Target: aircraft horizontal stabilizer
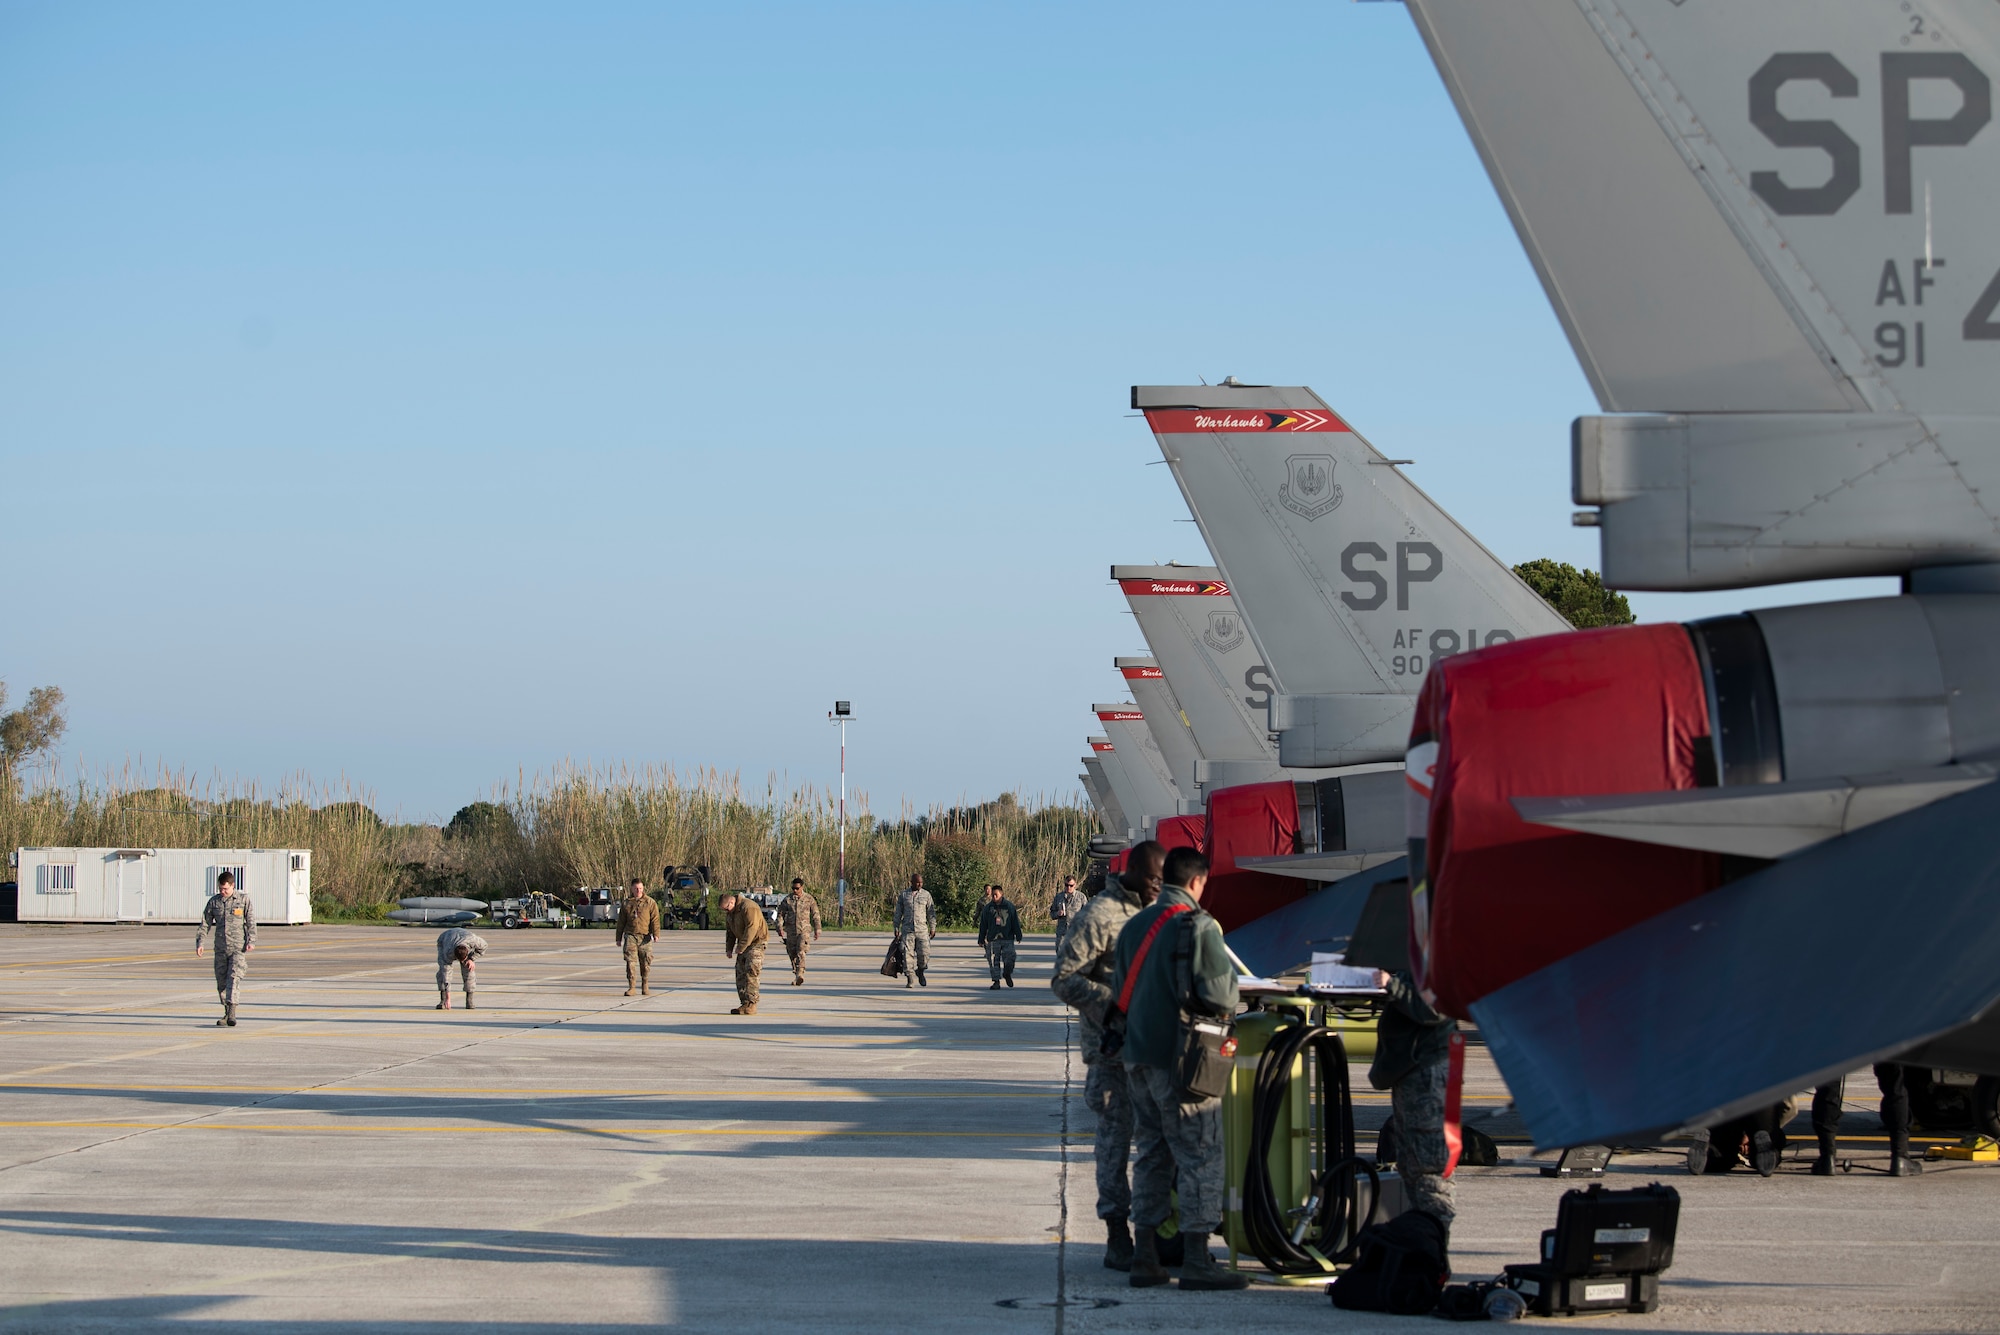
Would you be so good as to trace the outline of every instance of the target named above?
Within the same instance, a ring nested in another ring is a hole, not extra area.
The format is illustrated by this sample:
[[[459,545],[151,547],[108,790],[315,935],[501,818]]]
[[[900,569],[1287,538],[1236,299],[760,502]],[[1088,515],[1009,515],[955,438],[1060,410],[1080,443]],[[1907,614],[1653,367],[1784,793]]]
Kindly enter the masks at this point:
[[[1968,1025],[2000,998],[2000,845],[1990,835],[2000,820],[2000,785],[1985,784],[1822,842],[1574,953],[1476,1000],[1470,1008],[1538,1146],[1632,1143],[1741,1114]]]
[[[1315,952],[1332,953],[1345,951],[1371,893],[1379,882],[1407,876],[1407,859],[1398,857],[1373,869],[1312,892],[1227,932],[1225,940],[1241,960],[1260,976],[1272,977],[1308,967]]]
[[[1337,880],[1406,856],[1405,847],[1379,850],[1344,850],[1329,852],[1259,857],[1238,857],[1235,862],[1236,868],[1318,881]]]
[[[1645,793],[1566,797],[1515,797],[1510,802],[1522,819],[1533,824],[1644,843],[1773,860],[1991,782],[2000,771],[1990,764],[1973,763],[1920,769],[1877,776]]]

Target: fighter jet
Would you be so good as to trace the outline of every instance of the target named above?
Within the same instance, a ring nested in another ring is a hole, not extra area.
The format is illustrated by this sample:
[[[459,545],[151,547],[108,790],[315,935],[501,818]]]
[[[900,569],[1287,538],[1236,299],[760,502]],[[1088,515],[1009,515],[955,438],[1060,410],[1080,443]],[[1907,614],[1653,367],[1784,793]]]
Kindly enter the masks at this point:
[[[1102,828],[1107,832],[1122,832],[1124,825],[1122,815],[1115,815],[1113,806],[1098,778],[1090,772],[1091,765],[1086,763],[1083,772],[1077,776],[1080,785],[1083,789]]]
[[[1184,804],[1168,762],[1149,730],[1142,711],[1135,702],[1096,703],[1091,706],[1101,727],[1114,745],[1114,755],[1121,764],[1137,806],[1137,817],[1141,829],[1149,832],[1157,821],[1184,813]],[[1128,804],[1127,816],[1136,814]]]
[[[1119,754],[1111,736],[1101,734],[1088,737],[1092,755],[1085,761],[1087,770],[1100,774],[1112,805],[1121,821],[1121,834],[1128,841],[1136,841],[1146,837],[1145,807],[1140,796],[1140,791],[1134,784],[1124,757]]]
[[[1198,757],[1194,779],[1199,792],[1293,776],[1280,765],[1268,729],[1268,707],[1274,680],[1251,637],[1245,619],[1218,567],[1115,565],[1110,569],[1188,726]]]
[[[2000,349],[2000,131],[1989,126],[2000,57],[2000,10],[1970,3],[1685,4],[1668,0],[1407,0],[1409,8],[1604,411],[1577,419],[1571,441],[1578,523],[1599,528],[1605,583],[1623,589],[1698,590],[1850,575],[1900,575],[1903,594],[1487,647],[1430,664],[1406,763],[1412,790],[1429,803],[1412,837],[1414,938],[1422,981],[1448,1012],[1477,1019],[1538,1143],[1635,1140],[1736,1115],[1875,1059],[2000,1073],[2000,784]]]
[[[1186,715],[1158,662],[1151,657],[1117,657],[1114,662],[1143,717],[1148,735],[1163,759],[1180,800],[1180,815],[1199,811],[1197,772],[1201,757]]]
[[[1237,775],[1254,764],[1264,781],[1205,786],[1213,876],[1204,904],[1230,930],[1297,900],[1310,887],[1279,878],[1331,883],[1401,857],[1405,847],[1401,763],[1418,688],[1431,661],[1468,649],[1570,629],[1559,615],[1402,473],[1309,388],[1243,385],[1229,379],[1219,386],[1133,386],[1130,403],[1143,411],[1219,569],[1216,581],[1157,568],[1114,567],[1158,659],[1176,665],[1169,683],[1204,705],[1197,736],[1218,735]],[[1266,703],[1265,735],[1250,742],[1255,712],[1237,713],[1230,655],[1240,657],[1244,699]]]

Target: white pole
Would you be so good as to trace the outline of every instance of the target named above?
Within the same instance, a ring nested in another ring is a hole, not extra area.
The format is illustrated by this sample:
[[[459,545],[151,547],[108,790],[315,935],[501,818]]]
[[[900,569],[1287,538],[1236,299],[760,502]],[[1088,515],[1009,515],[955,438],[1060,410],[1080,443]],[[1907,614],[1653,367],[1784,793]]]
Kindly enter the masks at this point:
[[[840,745],[839,850],[838,890],[837,901],[837,924],[844,927],[844,908],[847,886],[845,871],[845,803],[846,795],[845,772],[845,743],[846,723],[844,718],[840,725],[841,738]]]

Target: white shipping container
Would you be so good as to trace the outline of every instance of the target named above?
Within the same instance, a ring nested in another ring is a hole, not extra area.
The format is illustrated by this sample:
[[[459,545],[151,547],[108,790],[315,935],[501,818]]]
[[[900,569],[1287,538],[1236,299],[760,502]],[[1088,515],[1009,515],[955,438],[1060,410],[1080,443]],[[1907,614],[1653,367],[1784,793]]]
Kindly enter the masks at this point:
[[[57,922],[195,924],[224,869],[235,872],[237,894],[247,894],[259,924],[303,924],[311,922],[309,849],[22,848],[17,851],[18,917],[20,921]]]

